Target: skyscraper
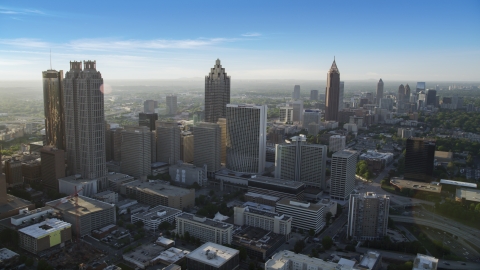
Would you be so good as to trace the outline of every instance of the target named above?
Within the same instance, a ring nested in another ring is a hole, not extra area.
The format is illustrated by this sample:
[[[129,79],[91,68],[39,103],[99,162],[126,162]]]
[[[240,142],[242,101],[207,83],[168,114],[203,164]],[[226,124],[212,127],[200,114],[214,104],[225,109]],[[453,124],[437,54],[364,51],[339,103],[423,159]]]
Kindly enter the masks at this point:
[[[289,106],[284,106],[286,107],[280,107],[280,113],[279,122],[286,124],[292,124],[293,122],[293,107]]]
[[[291,137],[291,144],[276,144],[275,177],[278,178],[288,180],[301,181],[307,185],[325,189],[325,181],[326,159],[327,148],[325,145],[313,144],[307,144],[305,135]]]
[[[404,102],[408,103],[410,100],[411,89],[410,88],[408,84],[406,84],[405,87],[404,98]]]
[[[177,96],[173,95],[170,95],[166,96],[167,114],[170,115],[176,115],[177,111]]]
[[[180,149],[181,131],[176,122],[172,121],[160,121],[160,120],[156,122],[157,150],[157,162],[164,162],[170,164],[175,164],[180,160]]]
[[[70,62],[70,70],[66,73],[64,81],[65,111],[65,117],[67,152],[67,158],[69,175],[76,174],[81,174],[83,179],[96,180],[97,186],[97,190],[104,190],[108,185],[106,177],[107,171],[106,167],[105,146],[104,98],[103,87],[103,79],[100,72],[96,71],[96,61],[84,61],[82,71],[82,62]]]
[[[348,221],[347,236],[357,240],[366,240],[383,239],[387,234],[388,221],[389,211],[390,197],[386,195],[378,195],[372,192],[369,192],[361,194],[351,194],[350,196],[348,212]]]
[[[435,107],[436,105],[436,97],[437,91],[432,89],[428,89],[426,93],[426,106],[431,105]]]
[[[416,89],[417,94],[418,92],[425,91],[426,89],[426,83],[424,82],[417,82]]]
[[[144,113],[154,113],[156,108],[158,107],[158,102],[153,100],[148,100],[144,101]]]
[[[412,180],[426,182],[431,182],[433,177],[434,160],[435,152],[435,148],[436,142],[434,139],[416,138],[407,138],[406,146],[404,178],[408,180]]]
[[[330,69],[327,75],[327,81],[325,103],[325,121],[337,121],[338,119],[339,104],[340,94],[340,74],[336,64],[335,60],[334,60]]]
[[[217,123],[218,118],[225,118],[226,114],[226,106],[230,101],[230,78],[222,67],[219,59],[217,59],[214,68],[212,68],[208,76],[205,77],[205,122]]]
[[[151,133],[149,128],[144,126],[131,126],[126,128],[121,133],[122,138],[121,151],[121,173],[127,174],[134,177],[144,179],[151,174]]]
[[[295,85],[294,87],[294,91],[292,93],[292,97],[295,101],[296,100],[300,99],[300,85]]]
[[[226,131],[226,118],[219,118],[218,122],[216,123],[220,126],[221,130],[221,163],[226,164],[226,136],[227,138]]]
[[[344,109],[344,82],[342,81],[340,81],[339,94],[339,105],[338,110],[340,111]]]
[[[319,92],[318,90],[311,90],[310,95],[310,100],[312,101],[316,101],[318,100],[318,96]]]
[[[291,119],[295,122],[303,122],[303,101],[301,100],[296,100],[292,102],[293,112],[293,119]]]
[[[312,123],[319,124],[321,123],[321,114],[320,110],[316,110],[306,109],[303,113],[303,127],[305,128],[309,127],[307,126]]]
[[[61,149],[57,149],[50,146],[46,146],[40,150],[41,163],[42,179],[42,183],[47,189],[54,190],[58,192],[59,188],[58,179],[65,177],[65,152]]]
[[[193,136],[194,144],[194,151],[193,164],[198,167],[203,167],[206,163],[207,167],[207,173],[211,174],[221,169],[221,129],[219,124],[213,123],[200,122],[198,125],[193,128],[194,138]]]
[[[50,145],[62,150],[66,150],[65,137],[65,125],[64,102],[63,79],[63,70],[58,71],[50,69],[42,72],[43,82],[44,107],[45,123],[45,137],[46,145]]]
[[[358,152],[353,150],[343,150],[337,152],[332,155],[331,166],[331,186],[330,195],[332,199],[343,200],[348,200],[350,195],[355,187],[355,177]]]
[[[253,173],[263,173],[265,168],[266,152],[266,133],[267,109],[266,105],[257,106],[253,105],[243,105],[227,104],[227,162],[226,167],[231,170],[240,172]]]
[[[376,104],[378,105],[380,104],[380,100],[383,98],[384,84],[382,79],[380,78],[379,82],[377,83],[376,96]]]
[[[158,119],[158,114],[156,113],[139,113],[139,126],[145,126],[149,128],[151,132],[155,130],[155,124]]]
[[[398,89],[397,104],[398,107],[398,103],[401,102],[403,103],[405,99],[405,88],[403,84],[401,84]]]

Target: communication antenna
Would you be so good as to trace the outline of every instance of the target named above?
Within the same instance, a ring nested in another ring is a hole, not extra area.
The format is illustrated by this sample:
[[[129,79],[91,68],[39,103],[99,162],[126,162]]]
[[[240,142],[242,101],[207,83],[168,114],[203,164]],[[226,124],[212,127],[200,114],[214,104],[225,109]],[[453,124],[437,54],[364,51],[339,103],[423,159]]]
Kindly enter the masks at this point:
[[[50,50],[50,70],[52,70],[52,66],[51,55],[51,48]]]

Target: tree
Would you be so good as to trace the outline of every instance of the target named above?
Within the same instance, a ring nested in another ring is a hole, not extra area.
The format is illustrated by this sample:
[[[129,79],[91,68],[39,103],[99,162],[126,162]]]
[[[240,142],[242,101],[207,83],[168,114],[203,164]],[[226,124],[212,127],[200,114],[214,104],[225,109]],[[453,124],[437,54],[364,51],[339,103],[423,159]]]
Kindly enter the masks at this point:
[[[185,231],[184,237],[185,241],[190,242],[190,235],[188,231],[186,233]]]
[[[347,245],[345,248],[346,251],[356,252],[356,247],[353,245]]]
[[[304,232],[302,228],[299,228],[298,231],[298,233],[303,234]]]
[[[326,217],[325,215],[326,224],[328,225],[329,224],[332,217],[332,213],[331,212],[327,212]]]
[[[135,225],[139,228],[145,227],[144,226],[144,222],[140,220],[139,219],[136,223],[135,221]]]
[[[314,248],[313,248],[311,252],[311,257],[318,258],[319,254],[318,250]]]
[[[311,228],[309,231],[309,235],[313,237],[315,235],[315,231]]]
[[[28,268],[29,267],[33,266],[34,262],[33,258],[32,257],[28,257],[25,262],[25,264]]]
[[[331,248],[333,244],[333,241],[331,237],[329,236],[325,236],[322,240],[322,244],[325,249],[327,250]]]
[[[294,251],[295,253],[299,253],[304,249],[306,245],[304,241],[302,240],[297,240],[294,246]]]
[[[158,225],[159,230],[167,230],[169,229],[171,225],[168,221],[165,221]]]
[[[43,259],[39,261],[37,266],[37,270],[53,270],[54,268],[48,264],[45,260],[43,260]]]
[[[243,246],[239,248],[239,256],[240,260],[245,261],[247,258],[247,252],[245,248],[245,246],[244,248]]]

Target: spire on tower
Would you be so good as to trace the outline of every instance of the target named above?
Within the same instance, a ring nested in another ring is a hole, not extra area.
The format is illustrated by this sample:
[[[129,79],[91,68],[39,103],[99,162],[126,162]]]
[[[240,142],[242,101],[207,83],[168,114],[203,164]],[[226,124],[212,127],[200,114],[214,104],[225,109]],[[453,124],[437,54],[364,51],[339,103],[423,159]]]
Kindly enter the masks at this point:
[[[50,70],[52,70],[52,66],[51,55],[51,48],[50,50]]]
[[[334,60],[330,69],[329,72],[334,72],[339,73],[338,67],[337,67],[335,59],[335,55],[334,57]]]

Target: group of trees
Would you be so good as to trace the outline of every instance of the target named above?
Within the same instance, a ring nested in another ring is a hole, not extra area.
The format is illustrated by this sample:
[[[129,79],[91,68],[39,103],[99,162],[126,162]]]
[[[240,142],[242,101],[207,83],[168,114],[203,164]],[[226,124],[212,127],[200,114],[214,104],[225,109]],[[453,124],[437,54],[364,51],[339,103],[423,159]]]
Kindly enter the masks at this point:
[[[364,178],[369,180],[370,179],[373,177],[373,173],[369,170],[368,165],[366,160],[361,160],[357,163],[356,168],[356,174]]]
[[[402,264],[396,264],[390,263],[387,268],[387,270],[411,270],[413,267],[413,263],[412,261],[408,261]]]
[[[459,128],[464,131],[469,132],[480,132],[480,114],[473,112],[469,112],[457,110],[440,110],[438,113],[429,115],[424,117],[423,121],[433,127],[441,127],[449,129],[454,128]]]
[[[184,241],[188,243],[195,244],[193,245],[199,246],[201,245],[201,241],[200,239],[190,235],[190,234],[188,231],[183,234],[185,235],[182,235],[176,234],[176,238],[180,238],[179,239]]]
[[[472,141],[465,139],[447,138],[443,138],[437,137],[436,140],[436,148],[438,151],[442,151],[459,152],[468,151],[474,155],[479,155],[480,153],[480,143]],[[467,162],[473,162],[473,160],[467,160]]]
[[[476,203],[468,202],[464,200],[461,202],[454,201],[448,198],[447,197],[443,203],[436,202],[435,207],[435,211],[436,213],[453,219],[459,222],[461,222],[467,225],[475,227],[480,229],[480,203]]]

